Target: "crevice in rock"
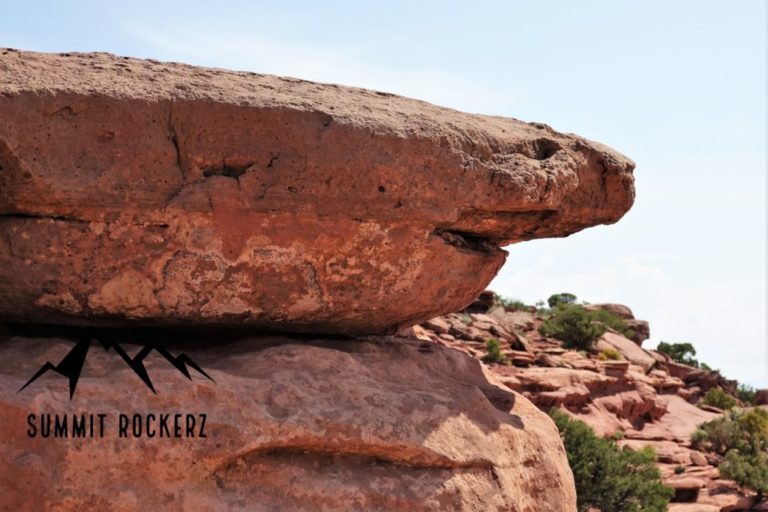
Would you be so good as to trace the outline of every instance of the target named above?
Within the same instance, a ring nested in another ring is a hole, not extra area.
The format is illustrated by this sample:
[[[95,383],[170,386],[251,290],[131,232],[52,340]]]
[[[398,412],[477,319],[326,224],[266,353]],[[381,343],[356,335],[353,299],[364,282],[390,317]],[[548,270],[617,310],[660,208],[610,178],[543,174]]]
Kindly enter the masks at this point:
[[[676,503],[693,503],[697,501],[699,493],[699,488],[677,488],[673,497],[671,502]]]
[[[243,175],[253,164],[249,163],[244,165],[232,165],[224,164],[220,166],[213,166],[203,169],[203,174],[205,177],[218,176],[222,176],[236,179]]]
[[[9,212],[7,213],[0,213],[0,218],[30,219],[40,219],[57,221],[81,223],[90,223],[91,221],[75,217],[64,215],[27,212]]]
[[[445,228],[436,228],[432,234],[441,238],[448,244],[458,248],[484,254],[490,254],[494,253],[499,249],[497,241],[491,238],[467,232]]]
[[[183,170],[181,162],[181,156],[179,144],[178,137],[171,124],[171,141],[175,151],[176,159],[176,164],[182,172],[183,175]]]
[[[436,453],[418,453],[400,454],[390,446],[385,447],[333,446],[318,446],[312,442],[305,445],[298,443],[290,446],[282,445],[276,445],[261,447],[248,451],[233,458],[220,465],[216,470],[217,472],[230,467],[236,466],[241,462],[247,465],[266,460],[275,460],[298,457],[309,461],[332,460],[334,465],[365,466],[378,465],[404,467],[412,469],[439,470],[475,469],[486,470],[492,470],[493,465],[490,461],[480,460],[456,461]]]

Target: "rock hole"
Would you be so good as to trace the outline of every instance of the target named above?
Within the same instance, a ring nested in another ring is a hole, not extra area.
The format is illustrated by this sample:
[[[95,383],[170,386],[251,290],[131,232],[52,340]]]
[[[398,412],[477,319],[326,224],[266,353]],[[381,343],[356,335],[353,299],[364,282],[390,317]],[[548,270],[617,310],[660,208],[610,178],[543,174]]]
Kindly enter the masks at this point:
[[[433,231],[433,234],[440,237],[449,245],[474,252],[486,254],[490,254],[494,253],[499,249],[493,239],[476,234],[455,230],[440,228]]]
[[[533,153],[533,158],[540,160],[546,160],[552,156],[561,149],[560,145],[555,141],[548,139],[538,139],[531,142]]]
[[[232,178],[238,178],[244,174],[252,164],[247,164],[245,165],[225,165],[218,167],[210,167],[203,170],[203,174],[205,177],[218,176],[222,176]]]
[[[386,192],[386,188],[382,185],[380,185],[379,187],[378,185],[378,190],[380,193],[384,193]]]

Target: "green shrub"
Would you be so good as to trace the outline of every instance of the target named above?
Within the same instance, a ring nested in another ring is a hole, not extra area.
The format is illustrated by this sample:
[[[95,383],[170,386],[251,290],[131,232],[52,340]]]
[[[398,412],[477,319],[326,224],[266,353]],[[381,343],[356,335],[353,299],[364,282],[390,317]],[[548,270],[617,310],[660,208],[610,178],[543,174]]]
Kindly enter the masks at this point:
[[[597,339],[605,332],[605,326],[594,321],[589,312],[579,305],[571,304],[559,304],[552,312],[549,318],[545,319],[539,329],[540,334],[556,338],[562,341],[564,347],[579,350],[589,350]]]
[[[681,465],[677,465],[674,470],[674,472],[676,475],[683,474],[685,471],[685,467]]]
[[[719,467],[721,475],[755,491],[760,497],[768,491],[768,411],[758,408],[748,410],[735,408],[728,411],[722,416],[702,425],[691,435],[691,445],[696,449],[725,456]]]
[[[754,490],[758,496],[758,502],[768,491],[768,454],[763,452],[752,454],[741,454],[736,450],[732,450],[727,453],[725,458],[719,465],[720,474],[722,478],[730,479],[736,481],[739,485]]]
[[[701,403],[721,409],[725,410],[730,409],[736,406],[737,402],[735,398],[726,393],[720,388],[712,388],[701,398]]]
[[[623,319],[613,314],[606,310],[598,309],[600,310],[590,311],[589,313],[593,320],[597,321],[610,328],[622,334],[628,338],[634,338],[635,332],[630,328],[629,328]]]
[[[721,455],[725,455],[728,451],[734,449],[743,454],[754,454],[768,450],[768,411],[758,408],[748,410],[735,408],[728,411],[720,417],[700,425],[691,437],[692,446],[696,449]]]
[[[531,307],[527,305],[523,302],[519,300],[515,299],[506,298],[496,294],[495,297],[495,303],[503,308],[508,311],[528,311]]]
[[[548,300],[548,304],[550,308],[554,308],[560,305],[564,305],[575,304],[577,298],[574,294],[568,293],[559,293],[551,295]]]
[[[501,351],[501,345],[498,339],[491,338],[486,341],[486,345],[487,355],[482,359],[487,363],[508,364],[508,359],[505,354]]]
[[[536,313],[537,315],[542,317],[546,317],[549,315],[550,311],[546,306],[546,304],[543,300],[539,300],[533,305],[536,309]]]
[[[610,348],[606,348],[599,353],[597,357],[600,360],[621,360],[622,358],[621,354],[617,350]]]
[[[748,404],[752,404],[757,390],[753,387],[745,384],[739,384],[737,387],[736,395],[743,403]]]
[[[689,343],[668,343],[661,341],[656,350],[669,356],[673,360],[679,363],[694,367],[699,367],[699,362],[693,357],[697,354],[695,348]]]
[[[554,409],[549,412],[560,432],[575,480],[579,511],[586,511],[593,507],[605,512],[661,512],[666,510],[669,501],[675,492],[662,484],[660,471],[655,464],[655,454],[651,447],[636,452],[618,447],[613,440],[598,437],[587,424],[571,418],[561,411]]]

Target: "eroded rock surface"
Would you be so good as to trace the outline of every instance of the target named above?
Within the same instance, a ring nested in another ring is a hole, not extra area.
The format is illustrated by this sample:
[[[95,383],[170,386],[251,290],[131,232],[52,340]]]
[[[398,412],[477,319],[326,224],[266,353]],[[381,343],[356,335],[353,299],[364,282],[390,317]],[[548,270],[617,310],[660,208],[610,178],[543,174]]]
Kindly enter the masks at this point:
[[[459,350],[483,360],[488,360],[487,339],[499,340],[503,359],[489,365],[490,372],[500,383],[520,393],[544,411],[557,407],[572,416],[587,423],[598,435],[613,436],[620,434],[619,444],[632,449],[654,447],[663,482],[676,490],[668,510],[697,512],[714,511],[760,510],[768,505],[764,500],[759,503],[754,493],[720,477],[718,466],[721,457],[694,449],[690,437],[699,425],[717,418],[720,414],[695,405],[709,388],[718,387],[731,394],[736,392],[736,382],[725,379],[719,373],[676,363],[663,353],[643,349],[632,341],[609,329],[587,353],[564,348],[561,341],[543,335],[538,331],[544,319],[533,307],[510,312],[497,304],[481,300],[464,311],[432,319],[412,329],[414,335],[425,342],[433,342]],[[605,309],[630,321],[635,321],[629,308],[620,304],[588,305],[592,309]],[[618,355],[618,361],[604,356],[607,347]]]
[[[569,512],[576,510],[573,478],[555,425],[523,396],[494,383],[478,361],[457,351],[411,339],[388,337],[342,340],[299,340],[280,337],[240,339],[236,342],[207,342],[208,348],[183,348],[216,382],[194,375],[191,383],[154,352],[144,361],[158,394],[154,396],[116,354],[93,345],[71,403],[66,378],[50,372],[17,394],[17,390],[47,360],[57,363],[73,344],[59,340],[13,337],[0,340],[0,481],[3,489],[2,506],[9,510],[119,510],[123,511],[164,510],[344,510],[492,510]],[[207,438],[176,439],[120,438],[116,435],[116,414],[207,413]],[[28,438],[28,414],[108,413],[105,438]],[[132,355],[139,349],[125,345]]]
[[[592,225],[617,221],[633,204],[633,162],[602,145],[537,124],[506,118],[467,114],[384,93],[292,79],[95,54],[46,54],[0,49],[0,271],[0,319],[97,324],[144,323],[236,323],[283,331],[369,333],[390,331],[466,306],[490,281],[506,258],[502,245],[534,238],[564,236]]]

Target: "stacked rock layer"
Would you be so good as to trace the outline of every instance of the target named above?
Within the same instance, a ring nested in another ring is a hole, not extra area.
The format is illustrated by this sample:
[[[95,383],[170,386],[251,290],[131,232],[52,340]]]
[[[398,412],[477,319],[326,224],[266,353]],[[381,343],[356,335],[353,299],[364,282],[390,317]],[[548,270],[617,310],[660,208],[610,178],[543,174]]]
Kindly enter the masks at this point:
[[[539,237],[565,236],[592,225],[617,221],[634,202],[633,162],[600,144],[535,123],[458,112],[390,94],[284,78],[95,54],[42,54],[0,49],[0,323],[0,415],[0,474],[4,506],[14,510],[468,510],[575,511],[574,482],[554,423],[521,395],[504,388],[476,361],[461,352],[388,333],[466,306],[491,280],[506,258],[503,245]],[[208,415],[208,438],[162,440],[144,438],[52,439],[27,435],[29,415],[57,414],[178,412],[186,408]],[[192,372],[192,384],[177,371],[180,359],[133,347],[121,357],[140,360],[153,382],[156,395],[110,351],[101,351],[94,342],[116,336],[129,348],[135,328],[151,328],[153,346],[170,346],[201,364],[213,381]],[[70,381],[46,374],[17,393],[38,369],[62,360],[74,344],[65,333],[72,328],[94,340],[74,397],[69,402]],[[197,345],[172,329],[195,330]],[[46,323],[46,340],[28,333]],[[261,332],[232,337],[231,328]],[[269,333],[310,333],[301,337],[265,335]]]
[[[290,79],[93,54],[52,55],[0,50],[0,260],[0,319],[99,324],[233,324],[283,331],[366,333],[389,332],[465,306],[484,289],[506,259],[500,246],[537,237],[564,236],[594,224],[616,222],[630,207],[634,197],[632,162],[602,145],[514,119],[467,114],[384,93]]]

